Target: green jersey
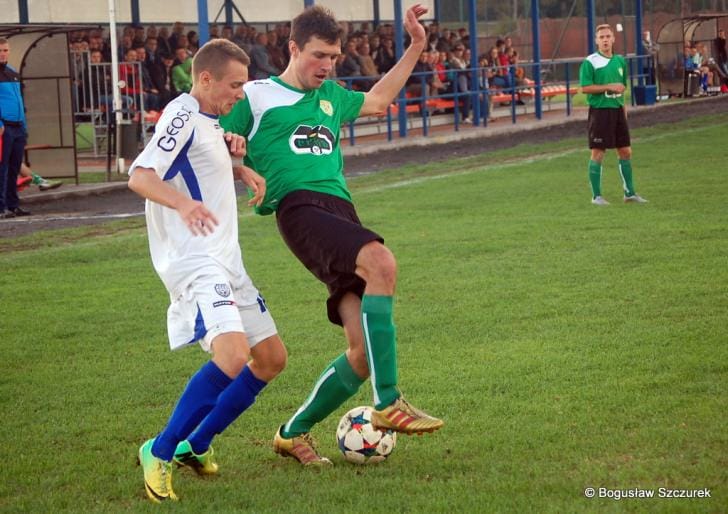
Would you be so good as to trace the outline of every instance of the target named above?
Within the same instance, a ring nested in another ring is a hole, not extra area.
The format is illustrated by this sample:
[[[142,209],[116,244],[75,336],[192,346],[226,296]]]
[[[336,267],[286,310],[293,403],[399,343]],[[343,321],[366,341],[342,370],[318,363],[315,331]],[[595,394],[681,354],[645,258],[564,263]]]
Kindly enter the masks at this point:
[[[343,173],[343,159],[339,143],[340,126],[358,116],[364,101],[364,93],[347,90],[334,81],[325,81],[319,89],[301,90],[286,84],[277,77],[245,83],[244,89],[246,97],[235,105],[231,113],[221,118],[220,123],[225,130],[245,136],[247,140],[247,153],[245,163],[266,178],[266,195],[260,208],[255,209],[260,214],[272,214],[287,194],[297,190],[309,190],[333,195],[352,201]]]
[[[587,57],[582,63],[580,69],[580,86],[599,85],[604,85],[612,83],[621,83],[627,86],[627,80],[628,76],[626,62],[623,56],[614,54],[611,58],[605,56],[598,52],[595,52]],[[624,93],[603,92],[596,94],[587,94],[587,99],[589,106],[596,108],[619,108],[624,106]]]

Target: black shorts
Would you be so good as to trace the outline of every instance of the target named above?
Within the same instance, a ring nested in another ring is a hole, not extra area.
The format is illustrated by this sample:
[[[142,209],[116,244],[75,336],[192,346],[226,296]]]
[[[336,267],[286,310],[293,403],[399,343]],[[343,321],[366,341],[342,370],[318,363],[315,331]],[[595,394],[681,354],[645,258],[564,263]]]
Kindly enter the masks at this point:
[[[589,149],[600,149],[621,148],[631,146],[629,130],[624,108],[596,108],[590,107],[588,114],[588,127]]]
[[[288,194],[283,200],[277,211],[277,223],[279,231],[289,248],[309,271],[327,286],[330,295],[327,301],[328,318],[333,324],[343,325],[338,310],[339,302],[348,291],[362,297],[366,283],[355,273],[356,267],[356,259],[361,248],[369,242],[376,241],[383,242],[383,238],[362,226],[352,203],[336,196],[310,191],[301,190]]]

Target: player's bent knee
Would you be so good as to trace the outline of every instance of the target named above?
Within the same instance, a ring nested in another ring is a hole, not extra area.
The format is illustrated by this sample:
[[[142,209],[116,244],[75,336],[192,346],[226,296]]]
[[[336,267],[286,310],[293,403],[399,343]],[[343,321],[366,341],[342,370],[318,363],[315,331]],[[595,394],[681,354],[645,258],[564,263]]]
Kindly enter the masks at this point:
[[[231,332],[218,335],[212,342],[211,349],[214,363],[227,375],[232,378],[237,377],[247,363],[250,357],[250,350],[245,335],[238,332]]]
[[[624,148],[619,148],[618,151],[619,158],[623,160],[627,160],[631,159],[632,154],[631,147],[622,147]]]
[[[254,374],[260,379],[269,382],[284,370],[287,364],[287,351],[279,337],[276,335],[262,341],[253,347],[251,351],[252,359],[250,366]]]
[[[386,287],[393,287],[396,282],[397,269],[396,260],[393,253],[385,246],[378,242],[371,242],[364,246],[360,251],[357,261],[357,271],[368,284],[373,283],[381,284]]]

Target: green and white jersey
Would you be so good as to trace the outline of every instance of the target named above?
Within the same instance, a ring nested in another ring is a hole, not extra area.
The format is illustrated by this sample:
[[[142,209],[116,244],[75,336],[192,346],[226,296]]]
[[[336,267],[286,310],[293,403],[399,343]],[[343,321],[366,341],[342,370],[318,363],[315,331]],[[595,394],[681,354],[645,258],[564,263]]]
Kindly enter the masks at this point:
[[[287,194],[297,190],[309,190],[333,195],[352,201],[343,173],[343,160],[339,143],[340,125],[358,117],[364,100],[364,94],[345,89],[333,81],[325,81],[319,89],[301,90],[286,84],[277,77],[266,79],[249,82],[244,85],[245,98],[236,104],[230,114],[220,119],[220,123],[224,129],[247,137],[247,152],[245,163],[265,178],[267,190],[263,203],[256,211],[260,214],[272,214]]]
[[[580,69],[580,86],[599,85],[604,85],[612,83],[621,83],[627,86],[628,72],[625,60],[623,56],[614,54],[611,58],[605,56],[598,52],[595,52],[587,57],[582,63]],[[596,108],[621,108],[624,104],[624,93],[603,92],[596,94],[587,94],[587,101],[590,106]]]

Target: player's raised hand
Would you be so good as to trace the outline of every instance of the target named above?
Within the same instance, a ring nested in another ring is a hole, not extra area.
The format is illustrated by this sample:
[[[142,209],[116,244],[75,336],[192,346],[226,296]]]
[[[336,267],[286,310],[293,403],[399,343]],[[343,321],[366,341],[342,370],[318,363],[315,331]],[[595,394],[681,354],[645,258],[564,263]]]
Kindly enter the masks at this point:
[[[412,39],[412,43],[426,43],[426,34],[423,26],[418,19],[428,12],[428,9],[420,4],[415,4],[407,10],[405,14],[404,25],[406,30]]]
[[[239,165],[234,167],[234,172],[236,177],[242,180],[254,195],[248,201],[248,206],[255,206],[259,207],[262,203],[264,199],[266,191],[266,179],[247,166]]]
[[[219,223],[216,217],[206,208],[202,202],[187,198],[177,208],[178,213],[183,219],[191,232],[195,235],[205,236],[212,233],[214,229]]]
[[[233,157],[240,158],[245,157],[246,153],[246,141],[244,137],[230,132],[228,132],[223,135],[228,146],[230,153]]]

